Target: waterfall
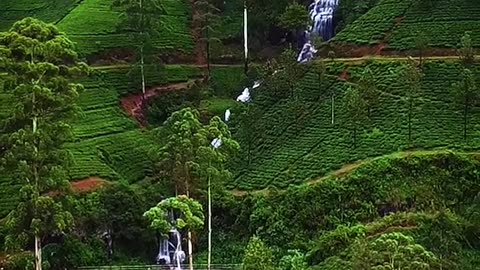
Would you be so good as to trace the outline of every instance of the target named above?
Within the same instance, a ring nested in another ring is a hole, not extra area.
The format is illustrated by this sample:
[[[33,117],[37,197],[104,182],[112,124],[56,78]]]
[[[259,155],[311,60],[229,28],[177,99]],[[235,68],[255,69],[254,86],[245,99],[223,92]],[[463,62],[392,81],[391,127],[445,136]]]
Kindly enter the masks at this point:
[[[309,13],[312,20],[313,24],[305,33],[306,40],[307,40],[298,56],[298,62],[303,63],[307,62],[312,59],[317,51],[311,42],[311,37],[315,35],[319,36],[323,41],[327,41],[333,37],[334,27],[333,20],[334,12],[338,5],[339,0],[313,0],[313,3],[309,7]]]

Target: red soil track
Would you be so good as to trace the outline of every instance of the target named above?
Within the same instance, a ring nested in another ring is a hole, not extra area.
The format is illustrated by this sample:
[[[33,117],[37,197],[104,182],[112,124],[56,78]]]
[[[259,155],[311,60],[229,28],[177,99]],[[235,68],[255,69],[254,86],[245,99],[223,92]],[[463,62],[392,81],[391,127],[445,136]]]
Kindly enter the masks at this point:
[[[95,177],[91,177],[80,181],[70,182],[73,191],[76,193],[84,193],[94,191],[102,187],[106,186],[110,184],[108,181]]]
[[[124,111],[130,116],[135,119],[140,123],[145,123],[144,109],[146,104],[149,99],[163,93],[171,91],[175,91],[184,89],[188,89],[192,84],[193,86],[194,81],[185,82],[163,86],[147,89],[145,95],[139,93],[128,96],[121,98],[121,105]]]

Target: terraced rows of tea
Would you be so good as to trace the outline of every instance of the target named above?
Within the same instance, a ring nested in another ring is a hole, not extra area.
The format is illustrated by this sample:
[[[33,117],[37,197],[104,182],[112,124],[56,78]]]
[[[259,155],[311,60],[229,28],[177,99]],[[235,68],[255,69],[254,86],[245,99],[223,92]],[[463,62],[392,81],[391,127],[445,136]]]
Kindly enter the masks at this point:
[[[480,2],[476,1],[452,0],[420,1],[412,0],[381,0],[378,4],[356,21],[349,25],[333,39],[337,42],[362,45],[386,43],[389,48],[399,50],[416,49],[416,37],[420,35],[424,36],[430,47],[451,48],[455,48],[466,31],[471,31],[472,40],[474,41],[474,46],[480,47],[480,6]]]
[[[15,22],[29,16],[37,18],[47,22],[55,23],[60,20],[72,10],[76,7],[77,4],[81,2],[81,0],[51,0],[47,1],[29,0],[2,0],[0,6],[0,31],[7,30]]]
[[[404,81],[399,73],[403,68],[403,64],[397,62],[372,64],[371,69],[375,72],[380,94],[379,103],[373,108],[369,120],[363,122],[357,133],[357,143],[354,147],[352,126],[343,107],[343,93],[352,83],[330,78],[329,87],[335,91],[335,124],[331,120],[331,98],[318,88],[317,76],[310,72],[299,83],[302,99],[298,102],[284,99],[263,110],[250,128],[254,134],[254,146],[251,152],[251,162],[248,166],[245,150],[235,162],[235,179],[230,186],[245,190],[260,189],[270,186],[281,188],[315,179],[352,162],[409,148],[420,148],[424,149],[445,147],[476,148],[480,146],[480,107],[474,107],[469,118],[467,144],[463,140],[463,127],[462,106],[454,101],[451,85],[459,78],[460,67],[455,63],[432,62],[427,63],[424,70],[425,74],[422,85],[422,95],[416,101],[413,119],[412,142],[408,142],[408,108],[405,98],[405,88]],[[353,83],[363,66],[351,66],[350,70]],[[480,70],[477,66],[475,70],[477,78],[480,82]],[[300,116],[295,112],[300,103]],[[239,138],[243,145],[247,145],[243,138]]]
[[[71,40],[77,43],[77,49],[84,57],[112,49],[123,48],[133,48],[138,40],[133,33],[128,33],[119,29],[121,15],[119,11],[112,7],[113,0],[56,0],[46,1],[24,0],[3,0],[0,6],[0,30],[6,30],[16,21],[28,16],[36,17],[47,22],[55,23],[60,30],[66,33]],[[158,37],[153,39],[153,45],[165,54],[174,53],[191,53],[193,49],[193,39],[191,35],[189,18],[191,13],[190,4],[187,0],[167,0],[162,2],[164,13],[156,16],[161,22],[162,27],[158,31]]]
[[[148,151],[152,148],[153,142],[150,131],[141,129],[137,122],[129,118],[120,106],[120,98],[124,95],[139,92],[139,84],[134,81],[135,74],[128,66],[109,66],[95,69],[90,77],[82,81],[85,89],[80,95],[78,102],[81,111],[76,120],[72,123],[75,140],[66,144],[66,148],[72,153],[73,165],[70,169],[71,178],[77,180],[92,177],[98,177],[115,181],[135,182],[144,178],[151,170],[151,164]],[[195,67],[178,65],[160,66],[146,66],[146,75],[147,86],[159,86],[171,83],[183,82],[201,77],[201,70]],[[16,203],[16,194],[18,189],[13,180],[7,177],[0,177],[0,216],[4,216]],[[0,116],[6,115],[11,108],[9,107],[11,96],[6,93],[0,93]]]

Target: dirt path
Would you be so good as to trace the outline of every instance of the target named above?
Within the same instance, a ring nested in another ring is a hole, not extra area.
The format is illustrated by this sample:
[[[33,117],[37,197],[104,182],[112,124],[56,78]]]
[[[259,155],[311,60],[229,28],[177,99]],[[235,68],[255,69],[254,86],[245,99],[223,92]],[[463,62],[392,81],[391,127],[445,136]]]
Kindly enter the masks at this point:
[[[127,96],[121,98],[121,105],[124,111],[131,117],[137,120],[141,124],[145,123],[144,109],[149,99],[163,93],[171,91],[176,91],[180,90],[187,89],[194,84],[197,80],[190,80],[185,82],[156,87],[147,89],[145,95],[142,93],[137,93]]]

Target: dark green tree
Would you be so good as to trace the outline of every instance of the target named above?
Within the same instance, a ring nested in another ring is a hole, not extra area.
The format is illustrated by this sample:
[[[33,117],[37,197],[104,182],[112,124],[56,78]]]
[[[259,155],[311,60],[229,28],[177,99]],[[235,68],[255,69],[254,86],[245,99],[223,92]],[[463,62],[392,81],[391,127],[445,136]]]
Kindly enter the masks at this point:
[[[113,7],[122,10],[123,20],[120,26],[121,30],[130,34],[132,39],[133,40],[137,41],[135,46],[137,58],[137,64],[140,68],[141,86],[143,98],[145,98],[146,87],[145,68],[146,59],[151,59],[146,57],[147,51],[152,48],[152,38],[157,37],[160,35],[159,31],[163,25],[159,17],[164,11],[161,0],[114,0],[112,6]]]
[[[363,71],[360,78],[358,82],[358,89],[360,93],[362,99],[364,100],[368,115],[370,118],[372,109],[378,104],[379,100],[379,93],[377,85],[376,87],[375,77],[372,71],[368,66]]]
[[[69,156],[62,146],[65,141],[71,138],[70,126],[66,122],[74,115],[77,108],[75,100],[83,86],[72,81],[88,71],[87,66],[79,61],[72,42],[52,25],[32,18],[26,18],[14,24],[10,30],[0,37],[0,73],[4,73],[5,91],[14,96],[13,103],[14,110],[6,119],[2,119],[0,127],[1,163],[11,174],[17,184],[21,186],[19,203],[16,208],[9,213],[6,222],[8,233],[6,239],[7,247],[11,249],[25,249],[30,240],[34,240],[35,265],[37,270],[42,269],[42,242],[50,235],[67,231],[74,225],[72,216],[57,199],[61,198],[68,192],[69,186],[67,171]]]
[[[421,71],[417,66],[414,60],[410,60],[406,67],[405,66],[404,75],[406,86],[405,92],[406,94],[405,98],[407,102],[408,106],[408,139],[410,143],[412,139],[412,122],[414,115],[414,107],[415,103],[419,96],[421,92],[421,82],[423,75]]]
[[[199,196],[199,190],[206,186],[210,190],[212,181],[216,182],[228,177],[228,172],[224,167],[228,154],[238,150],[238,143],[231,139],[231,135],[227,127],[218,117],[214,117],[207,126],[202,124],[199,119],[199,112],[194,109],[186,108],[172,114],[165,124],[167,143],[160,151],[158,166],[160,176],[166,177],[174,186],[176,194],[185,194],[189,197],[195,198]],[[215,139],[220,139],[221,143],[219,149],[212,149],[211,142]],[[191,233],[188,232],[189,243],[191,241]],[[189,247],[189,259],[193,257]]]
[[[172,228],[180,230],[187,230],[189,235],[189,269],[193,270],[193,259],[191,251],[191,232],[202,228],[204,224],[204,219],[203,208],[199,202],[185,195],[181,195],[169,198],[162,201],[143,214],[150,222],[150,227],[160,232],[164,235],[168,235],[168,234]],[[180,214],[180,216],[174,220],[171,220],[170,213]]]
[[[460,59],[464,65],[465,67],[469,67],[471,65],[475,62],[475,51],[473,47],[471,35],[470,36],[471,33],[467,31],[462,37],[460,41],[459,47],[459,55]]]
[[[416,48],[418,51],[419,63],[420,67],[424,68],[423,67],[424,61],[424,57],[425,51],[428,47],[428,44],[429,42],[425,33],[421,32],[418,32],[415,38],[415,44]]]
[[[280,26],[294,33],[298,36],[300,32],[304,30],[311,24],[311,20],[310,16],[306,7],[296,2],[294,2],[287,7],[283,13],[280,17],[279,22],[279,26]]]
[[[468,69],[464,69],[459,77],[461,77],[460,81],[454,84],[453,87],[454,94],[458,103],[463,105],[463,137],[466,142],[467,139],[468,115],[471,109],[474,105],[479,96],[479,89],[477,88],[475,80],[472,71]]]
[[[215,139],[220,140],[220,145],[216,147],[209,145],[200,146],[198,150],[198,155],[199,171],[201,178],[206,185],[207,193],[208,217],[208,249],[207,268],[211,269],[211,257],[212,243],[211,239],[212,233],[212,192],[217,190],[222,189],[227,180],[231,178],[231,174],[226,165],[229,160],[239,149],[239,145],[232,137],[227,125],[218,117],[214,117],[210,122],[207,128],[210,134],[210,138],[214,137]]]
[[[353,128],[353,141],[354,147],[356,147],[357,135],[357,131],[360,126],[362,121],[366,120],[368,118],[367,111],[366,103],[359,91],[356,87],[350,87],[345,94],[345,99],[344,104],[346,113],[349,120]]]
[[[210,0],[196,0],[194,3],[197,12],[194,16],[194,21],[198,31],[200,32],[201,36],[199,40],[204,47],[207,64],[207,74],[209,81],[211,76],[211,46],[213,42],[220,43],[222,41],[214,36],[218,31],[216,29],[219,25],[219,21],[221,20],[220,16],[216,15],[221,11],[213,5]]]

